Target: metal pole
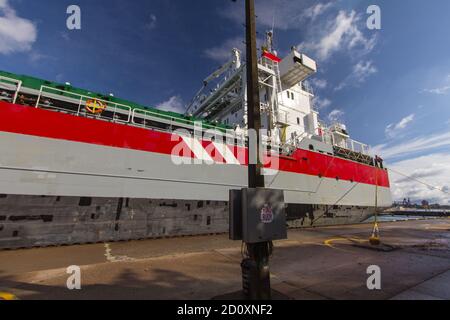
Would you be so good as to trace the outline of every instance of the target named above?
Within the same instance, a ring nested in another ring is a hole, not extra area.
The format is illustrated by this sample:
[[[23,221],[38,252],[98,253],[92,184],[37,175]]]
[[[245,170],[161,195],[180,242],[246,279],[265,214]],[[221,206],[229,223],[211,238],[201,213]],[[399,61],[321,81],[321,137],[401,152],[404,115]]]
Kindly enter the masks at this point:
[[[255,142],[250,140],[249,147],[256,151],[256,164],[249,163],[248,170],[249,188],[265,188],[264,177],[262,174],[262,162],[260,158],[260,144],[261,138],[260,134],[261,124],[260,99],[259,92],[258,65],[256,42],[256,32],[255,9],[254,0],[246,0],[246,40],[247,80],[247,98],[248,120],[248,130],[256,132],[256,146],[251,146],[250,143]],[[271,295],[269,261],[269,242],[263,242],[255,244],[247,244],[249,257],[256,265],[256,273],[253,278],[257,281],[250,281],[249,296],[250,299],[264,300],[271,300]],[[255,160],[250,158],[249,152],[249,160]]]
[[[259,149],[260,143],[261,116],[260,109],[259,83],[258,76],[258,64],[256,42],[256,33],[255,10],[254,0],[246,0],[246,49],[247,71],[247,98],[248,120],[248,131],[255,130],[257,138],[256,146],[253,146],[253,150],[256,150],[256,155],[257,159],[256,164],[249,164],[249,188],[264,188],[264,179],[261,173],[262,168]]]

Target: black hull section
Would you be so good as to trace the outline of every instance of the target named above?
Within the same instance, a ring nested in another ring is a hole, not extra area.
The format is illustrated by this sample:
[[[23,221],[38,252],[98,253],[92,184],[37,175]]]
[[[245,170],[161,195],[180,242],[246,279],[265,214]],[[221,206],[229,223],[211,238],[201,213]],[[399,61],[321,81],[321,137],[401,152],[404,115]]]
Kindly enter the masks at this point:
[[[168,237],[174,237],[228,233],[228,206],[227,202],[209,201],[151,200],[139,199],[59,197],[7,195],[0,195],[0,249],[9,249],[120,241]],[[370,208],[335,206],[289,205],[287,211],[289,227],[294,228],[329,225],[361,223],[373,214],[375,208]]]

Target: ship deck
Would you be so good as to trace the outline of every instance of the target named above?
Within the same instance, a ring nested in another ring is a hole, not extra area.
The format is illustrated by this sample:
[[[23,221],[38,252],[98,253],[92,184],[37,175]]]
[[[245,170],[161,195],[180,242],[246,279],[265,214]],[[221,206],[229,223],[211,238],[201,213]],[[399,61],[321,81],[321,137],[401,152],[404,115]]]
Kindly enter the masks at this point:
[[[21,299],[209,299],[239,290],[241,286],[240,253],[240,242],[230,242],[225,234],[209,236],[154,240],[8,251],[0,251],[0,290],[14,295]],[[371,224],[289,231],[289,240],[276,242],[274,255],[271,260],[272,288],[292,299],[450,299],[450,219],[437,219],[383,223],[381,227],[383,246],[374,249],[367,245],[367,239],[371,232]],[[69,291],[66,287],[67,276],[66,268],[71,265],[80,265],[82,272],[82,291]],[[367,267],[377,264],[381,269],[382,290],[367,290]]]

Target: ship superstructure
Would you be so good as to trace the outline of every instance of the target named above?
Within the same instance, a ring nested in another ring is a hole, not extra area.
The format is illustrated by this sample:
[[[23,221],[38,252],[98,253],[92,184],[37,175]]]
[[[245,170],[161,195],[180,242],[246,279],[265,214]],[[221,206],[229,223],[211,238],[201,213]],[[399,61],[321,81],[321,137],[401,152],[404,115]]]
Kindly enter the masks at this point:
[[[262,127],[265,132],[263,138],[265,142],[273,147],[281,147],[286,152],[291,152],[300,147],[304,147],[306,142],[310,140],[318,141],[325,144],[314,144],[319,150],[330,154],[334,154],[360,162],[370,164],[374,162],[369,153],[369,145],[351,139],[346,127],[343,123],[336,122],[327,124],[319,120],[319,113],[314,106],[314,92],[307,80],[317,72],[317,65],[315,61],[304,54],[299,52],[293,47],[288,55],[284,59],[280,59],[272,47],[272,33],[268,32],[262,55],[259,61],[259,74],[262,120]],[[246,77],[245,66],[241,61],[241,52],[237,49],[233,49],[231,55],[232,59],[204,80],[202,87],[188,107],[186,115],[198,117],[230,126],[238,133],[246,134],[247,122]],[[214,80],[214,86],[210,89],[209,84]]]
[[[0,247],[8,248],[134,239],[225,232],[228,228],[228,190],[247,186],[248,142],[246,122],[245,64],[241,63],[240,52],[234,48],[231,60],[205,80],[202,88],[191,102],[185,115],[160,111],[114,97],[79,89],[71,86],[0,71]],[[271,188],[284,190],[289,223],[293,227],[362,222],[379,208],[391,206],[390,186],[387,171],[368,154],[368,146],[351,139],[344,124],[335,123],[325,126],[313,106],[314,95],[306,81],[318,70],[315,61],[294,49],[281,60],[271,46],[271,33],[268,37],[259,64],[261,107],[265,132],[263,140],[266,147],[266,185]],[[215,131],[215,136],[208,136],[205,131]]]

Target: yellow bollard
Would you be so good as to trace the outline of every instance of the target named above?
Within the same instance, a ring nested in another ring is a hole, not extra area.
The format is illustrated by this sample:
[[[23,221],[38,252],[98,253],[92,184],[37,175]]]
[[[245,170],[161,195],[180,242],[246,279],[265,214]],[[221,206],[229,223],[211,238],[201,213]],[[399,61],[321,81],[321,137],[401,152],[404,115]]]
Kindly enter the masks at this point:
[[[381,242],[378,223],[377,221],[374,226],[373,232],[371,237],[369,239],[370,244],[374,246],[377,246],[381,244]]]
[[[370,237],[369,241],[372,246],[378,246],[382,243],[381,242],[380,238],[376,237]]]

